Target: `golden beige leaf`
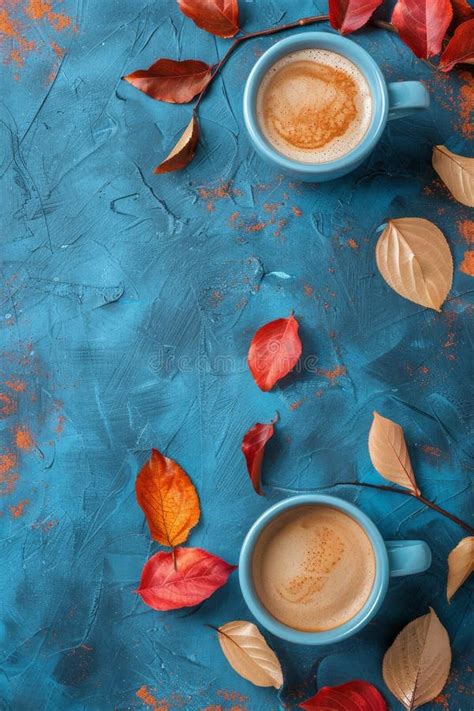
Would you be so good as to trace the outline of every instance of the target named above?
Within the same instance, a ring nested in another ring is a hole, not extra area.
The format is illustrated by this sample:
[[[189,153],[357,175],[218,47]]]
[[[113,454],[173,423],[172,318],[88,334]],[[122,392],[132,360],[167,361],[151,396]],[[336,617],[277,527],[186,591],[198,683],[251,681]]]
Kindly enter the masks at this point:
[[[230,665],[241,676],[257,686],[266,687],[274,686],[277,690],[283,683],[283,676],[280,663],[274,652],[270,648],[256,626],[252,623],[245,621],[231,621],[218,628],[218,637],[221,648]]]
[[[447,679],[451,663],[451,650],[448,634],[431,607],[430,612],[409,623],[399,634],[384,656],[383,665],[383,678],[389,689],[405,708],[410,711],[434,699],[442,691]]]
[[[451,288],[453,277],[453,265],[451,253],[447,242],[441,230],[431,222],[422,218],[401,218],[389,220],[376,245],[376,262],[381,275],[390,287],[401,296],[420,305],[439,311]]]
[[[434,169],[457,201],[469,207],[474,207],[474,158],[468,158],[454,153],[448,150],[445,146],[439,145],[433,147],[432,160],[432,164]]]
[[[197,119],[193,111],[192,118],[179,139],[168,155],[154,170],[154,174],[160,174],[180,170],[185,167],[193,160],[199,138],[199,127]]]
[[[416,481],[404,436],[403,429],[397,423],[374,412],[373,415],[374,419],[369,434],[368,446],[370,458],[374,467],[384,478],[409,490],[416,495],[420,494]]]
[[[447,599],[450,603],[452,597],[474,571],[474,536],[463,538],[454,549],[450,553],[448,557]]]

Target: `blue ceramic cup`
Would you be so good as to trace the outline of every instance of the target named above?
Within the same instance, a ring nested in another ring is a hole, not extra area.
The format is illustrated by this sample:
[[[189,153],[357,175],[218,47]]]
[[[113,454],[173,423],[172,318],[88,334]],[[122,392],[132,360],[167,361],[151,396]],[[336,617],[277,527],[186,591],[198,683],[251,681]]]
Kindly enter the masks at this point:
[[[358,167],[371,153],[379,140],[388,120],[408,115],[428,108],[430,102],[428,92],[421,82],[415,81],[396,82],[387,84],[379,67],[369,54],[354,42],[339,35],[328,32],[312,32],[291,36],[277,43],[264,53],[254,66],[247,80],[243,101],[243,111],[245,123],[252,144],[259,155],[277,169],[303,181],[314,182],[325,181],[340,177]],[[317,48],[335,52],[344,56],[357,66],[368,82],[372,99],[372,117],[368,130],[359,144],[345,155],[336,160],[323,163],[305,163],[290,159],[279,152],[265,137],[258,122],[256,108],[257,93],[262,80],[270,68],[280,59],[289,53],[310,48]]]
[[[423,572],[431,566],[431,551],[425,542],[416,540],[384,541],[373,521],[354,505],[336,497],[316,494],[295,496],[278,503],[264,512],[251,528],[246,537],[242,546],[239,563],[239,581],[244,598],[251,612],[258,622],[274,635],[294,643],[313,645],[329,644],[340,641],[360,631],[374,616],[381,606],[386,594],[390,577],[395,577]],[[329,630],[318,632],[307,632],[294,629],[282,623],[272,616],[261,603],[256,593],[252,579],[252,558],[256,542],[266,526],[282,513],[292,508],[315,504],[333,507],[347,514],[362,526],[372,545],[375,558],[375,577],[373,587],[365,605],[354,617],[340,626]]]

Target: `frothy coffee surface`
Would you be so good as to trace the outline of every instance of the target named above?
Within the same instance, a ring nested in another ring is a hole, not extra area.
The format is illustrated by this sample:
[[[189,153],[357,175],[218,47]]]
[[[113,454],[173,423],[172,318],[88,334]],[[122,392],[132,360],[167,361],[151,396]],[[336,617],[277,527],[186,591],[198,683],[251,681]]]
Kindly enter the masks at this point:
[[[289,158],[300,162],[323,163],[340,158],[356,147],[365,135],[370,124],[372,112],[372,101],[369,86],[362,72],[347,58],[332,51],[317,49],[306,49],[288,54],[274,64],[264,77],[257,94],[257,116],[261,129],[269,142],[281,153]]]
[[[335,508],[323,505],[300,506],[285,512],[271,522],[263,531],[256,544],[252,560],[252,575],[257,595],[264,606],[275,618],[292,628],[305,631],[321,631],[335,628],[350,620],[362,609],[370,594],[375,579],[375,558],[371,543],[363,528],[351,517]]]

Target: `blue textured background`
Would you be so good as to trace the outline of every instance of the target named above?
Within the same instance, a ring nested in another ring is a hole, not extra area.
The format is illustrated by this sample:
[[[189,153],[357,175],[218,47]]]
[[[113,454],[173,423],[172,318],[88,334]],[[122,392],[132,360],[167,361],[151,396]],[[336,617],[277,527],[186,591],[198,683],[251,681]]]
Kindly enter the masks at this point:
[[[373,408],[404,426],[418,482],[425,495],[467,520],[471,514],[473,384],[472,278],[459,269],[473,234],[470,210],[453,201],[430,167],[431,146],[440,142],[472,156],[468,110],[473,77],[465,72],[442,76],[414,57],[396,36],[371,28],[352,36],[375,57],[389,80],[422,78],[432,94],[432,107],[426,115],[391,123],[372,158],[348,178],[321,185],[294,184],[261,163],[249,147],[241,116],[242,85],[258,55],[279,38],[258,39],[240,47],[213,86],[200,111],[202,138],[196,159],[187,171],[158,177],[151,172],[189,119],[190,108],[157,103],[120,81],[120,77],[163,56],[215,61],[227,46],[180,15],[174,2],[66,0],[47,12],[39,2],[4,0],[1,89],[2,343],[0,410],[2,418],[1,651],[0,708],[14,711],[132,709],[270,710],[312,694],[318,686],[361,677],[376,683],[396,710],[400,708],[380,679],[382,654],[404,624],[433,606],[449,632],[453,648],[452,674],[443,695],[426,709],[470,709],[468,642],[472,583],[464,586],[448,606],[445,596],[447,554],[465,534],[460,528],[410,499],[394,494],[338,487],[337,480],[382,481],[368,462],[367,437]],[[282,661],[287,684],[278,699],[275,689],[257,689],[236,675],[222,656],[214,632],[204,625],[250,618],[239,592],[237,576],[197,610],[161,614],[147,608],[134,593],[145,561],[155,549],[134,496],[134,477],[153,445],[178,461],[193,478],[202,501],[202,519],[189,540],[234,563],[247,528],[270,503],[296,491],[330,490],[358,503],[389,537],[426,539],[434,551],[433,567],[426,574],[393,582],[381,613],[360,635],[331,648],[298,648],[266,635]],[[452,294],[439,315],[400,298],[382,280],[373,261],[377,227],[388,217],[424,216],[442,227],[454,255],[455,274]],[[300,322],[305,355],[316,355],[316,372],[290,375],[268,395],[258,390],[244,364],[249,341],[258,326],[294,310]],[[263,466],[266,499],[257,497],[250,486],[240,449],[242,435],[255,421],[269,421],[277,409],[282,417]],[[323,2],[241,1],[242,27],[256,29],[326,9]],[[234,372],[223,372],[218,356],[231,357]],[[71,19],[55,20],[52,10]],[[9,31],[4,12],[15,23]]]

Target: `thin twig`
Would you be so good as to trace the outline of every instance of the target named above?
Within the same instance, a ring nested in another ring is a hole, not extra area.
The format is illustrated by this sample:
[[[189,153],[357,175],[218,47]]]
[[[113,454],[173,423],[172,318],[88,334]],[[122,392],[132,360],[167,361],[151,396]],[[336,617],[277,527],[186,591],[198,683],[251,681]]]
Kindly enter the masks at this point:
[[[219,62],[213,68],[212,74],[210,79],[199,95],[193,110],[195,112],[215,77],[220,71],[236,48],[238,46],[245,41],[253,38],[275,34],[283,31],[321,22],[329,20],[329,15],[318,15],[304,18],[293,22],[278,26],[239,35],[233,41]]]
[[[418,500],[426,506],[434,510],[448,518],[472,535],[474,534],[474,528],[453,514],[447,511],[435,503],[427,499],[421,495],[416,495],[407,490],[397,488],[385,485],[379,485],[362,482],[337,482],[337,486],[357,486],[387,491],[407,496]]]

